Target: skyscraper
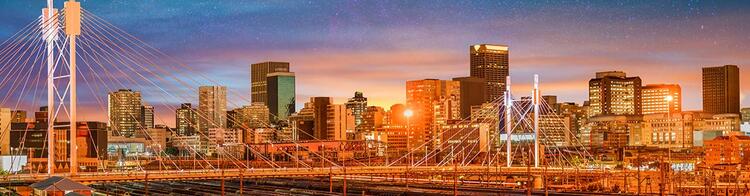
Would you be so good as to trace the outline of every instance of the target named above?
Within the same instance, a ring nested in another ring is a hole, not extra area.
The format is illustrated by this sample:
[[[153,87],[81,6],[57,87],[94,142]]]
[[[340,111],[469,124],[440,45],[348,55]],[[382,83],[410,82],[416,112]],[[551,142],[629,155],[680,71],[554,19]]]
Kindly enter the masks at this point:
[[[509,47],[505,45],[480,44],[470,46],[470,76],[484,79],[486,83],[485,90],[485,102],[491,102],[500,98],[501,98],[506,85],[506,78],[509,74]]]
[[[154,106],[144,105],[141,108],[142,112],[141,113],[141,118],[140,122],[144,125],[143,126],[144,129],[153,128],[155,127],[154,116]]]
[[[289,72],[289,62],[270,62],[266,62],[256,63],[251,65],[251,102],[261,102],[268,105],[267,82],[267,75],[272,73],[281,72]]]
[[[348,99],[348,100],[345,104],[346,108],[350,110],[351,110],[355,120],[354,119],[356,129],[358,130],[361,128],[359,127],[363,122],[363,114],[365,111],[367,107],[367,98],[363,96],[363,92],[355,92],[355,93],[354,97]]]
[[[451,104],[452,100],[456,100],[460,92],[459,82],[455,81],[449,81],[433,79],[426,79],[422,80],[407,81],[406,86],[406,95],[407,107],[413,111],[413,116],[408,119],[410,139],[409,140],[409,148],[422,145],[424,143],[430,141],[434,137],[438,137],[436,127],[436,123],[443,123],[451,117],[460,115],[454,115],[450,112],[457,112],[460,105],[459,103]],[[428,147],[435,147],[429,143]],[[391,114],[394,115],[403,115],[401,114]]]
[[[135,136],[137,130],[141,129],[142,121],[141,123],[142,111],[142,99],[140,91],[133,91],[130,89],[121,89],[117,91],[109,93],[108,98],[108,115],[109,119],[108,124],[115,134],[120,136],[131,137]]]
[[[642,103],[643,115],[648,114],[667,113],[671,110],[671,113],[679,113],[682,111],[681,104],[681,87],[677,84],[651,84],[642,87]]]
[[[271,115],[270,119],[274,121],[282,120],[286,120],[289,115],[295,112],[295,75],[291,72],[276,72],[267,74],[266,87],[267,105]],[[255,103],[261,103],[259,102],[254,102]]]
[[[475,77],[460,77],[458,78],[453,78],[453,81],[458,81],[460,84],[460,112],[461,118],[467,118],[471,116],[471,106],[480,106],[486,101],[485,94],[486,82],[484,79]]]
[[[180,107],[176,111],[176,118],[175,125],[178,136],[189,136],[193,135],[196,129],[198,124],[196,114],[190,103],[182,103]]]
[[[198,116],[200,124],[199,125],[200,131],[206,131],[211,128],[226,128],[227,104],[227,88],[224,86],[199,86],[199,97]]]
[[[327,138],[330,140],[335,140],[339,141],[344,140],[351,140],[355,139],[355,127],[353,111],[342,104],[332,104],[328,105],[327,112]]]
[[[227,127],[232,128],[248,129],[269,127],[269,110],[266,106],[259,102],[250,104],[250,106],[245,106],[232,110],[235,115],[229,115],[228,120],[228,125],[233,125]]]
[[[620,71],[610,71],[606,72],[596,72],[596,78],[589,80],[589,98],[591,110],[590,116],[607,115],[639,115],[642,113],[641,100],[641,79],[638,77],[627,77],[625,73]]]
[[[739,93],[740,89],[739,68],[735,65],[723,65],[725,66],[713,67],[704,67],[702,70],[702,77],[703,111],[716,114],[731,113],[739,114],[740,102],[740,97]]]

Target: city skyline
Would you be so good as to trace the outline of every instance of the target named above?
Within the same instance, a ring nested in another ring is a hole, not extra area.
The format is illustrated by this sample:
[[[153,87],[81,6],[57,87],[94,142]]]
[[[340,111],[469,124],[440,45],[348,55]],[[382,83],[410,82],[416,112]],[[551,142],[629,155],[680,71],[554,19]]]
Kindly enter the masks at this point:
[[[289,61],[297,75],[296,111],[312,96],[332,96],[335,103],[343,103],[354,91],[362,91],[371,105],[386,107],[396,103],[405,103],[405,81],[433,78],[446,80],[469,75],[469,60],[467,46],[486,43],[508,45],[510,49],[510,70],[514,83],[514,92],[519,95],[529,94],[532,74],[540,73],[542,94],[558,95],[560,101],[583,102],[586,98],[587,80],[593,77],[595,72],[617,70],[642,78],[644,84],[674,83],[682,86],[684,110],[701,110],[701,67],[735,64],[739,66],[741,76],[748,75],[750,69],[742,69],[748,62],[747,46],[738,44],[748,40],[748,24],[741,22],[742,10],[747,4],[724,4],[681,2],[636,2],[620,5],[605,3],[573,3],[541,2],[511,3],[472,2],[463,9],[459,3],[439,2],[429,6],[418,3],[403,3],[399,5],[374,2],[308,6],[303,2],[288,2],[281,5],[248,2],[239,4],[228,2],[181,4],[170,2],[149,3],[130,1],[110,3],[87,2],[87,8],[184,63],[215,77],[234,94],[246,96],[250,94],[248,65],[265,61]],[[25,3],[4,1],[3,15],[7,29],[0,29],[0,37],[6,38],[36,15],[43,2]],[[741,107],[750,106],[750,85],[741,85]],[[179,25],[186,32],[166,35],[160,31],[162,25]],[[425,7],[453,10],[454,17],[429,13]],[[223,17],[246,17],[246,20],[211,22]],[[137,13],[129,13],[116,8],[134,6]],[[144,96],[144,101],[156,106],[160,100]],[[242,102],[251,98],[229,95],[229,99]],[[174,112],[157,109],[157,115],[165,117]],[[191,14],[198,14],[184,21],[171,20]],[[81,105],[83,111],[99,110],[93,106]],[[98,116],[84,119],[106,120],[102,111]],[[609,6],[618,7],[614,13],[603,12]],[[503,21],[480,20],[483,18],[508,18]],[[491,8],[509,11],[503,14],[491,12]],[[741,77],[741,84],[749,83],[749,77]],[[285,13],[307,9],[294,16]],[[578,32],[575,28],[587,28],[586,32]],[[205,11],[197,12],[201,7],[208,7]],[[472,22],[456,23],[458,19]],[[530,33],[548,39],[538,39]],[[94,102],[83,100],[82,104]],[[335,84],[337,88],[326,88]]]

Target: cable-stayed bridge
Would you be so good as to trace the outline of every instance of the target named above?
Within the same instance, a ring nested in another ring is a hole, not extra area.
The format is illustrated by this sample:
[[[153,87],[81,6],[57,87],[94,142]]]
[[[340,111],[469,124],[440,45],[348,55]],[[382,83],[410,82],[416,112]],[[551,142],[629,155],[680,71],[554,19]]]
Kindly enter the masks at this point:
[[[216,148],[216,156],[207,156],[199,146],[183,144],[193,156],[176,156],[164,152],[166,147],[158,145],[159,152],[148,155],[127,157],[123,160],[115,160],[96,145],[89,151],[86,144],[97,141],[82,119],[94,119],[108,110],[107,93],[123,89],[141,89],[144,100],[158,111],[176,111],[179,103],[188,103],[196,100],[198,85],[222,85],[212,77],[168,55],[82,7],[80,2],[68,1],[62,9],[54,9],[52,0],[48,0],[48,6],[42,10],[42,15],[0,44],[0,92],[4,93],[0,105],[15,110],[48,106],[36,119],[44,119],[36,124],[46,130],[42,141],[26,141],[26,134],[43,134],[31,131],[31,124],[27,125],[16,148],[8,149],[8,153],[19,156],[28,154],[29,165],[5,177],[6,181],[33,182],[49,176],[67,176],[75,180],[88,183],[131,181],[282,177],[321,176],[355,177],[370,176],[402,183],[435,182],[454,183],[460,179],[490,184],[517,183],[524,182],[539,187],[550,185],[561,187],[607,186],[615,180],[635,177],[630,170],[615,170],[605,167],[578,141],[576,132],[541,98],[538,77],[534,76],[534,88],[529,98],[515,99],[508,84],[504,97],[487,104],[480,117],[461,119],[457,124],[486,125],[484,131],[474,126],[464,126],[449,132],[436,131],[436,136],[422,142],[407,145],[406,151],[396,156],[373,153],[371,147],[377,144],[387,146],[388,142],[364,141],[367,158],[340,156],[335,152],[311,150],[311,141],[343,146],[350,142],[322,140],[300,130],[296,133],[309,135],[314,140],[302,141],[290,140],[224,144],[214,139],[205,131],[197,131],[194,136]],[[227,99],[227,106],[239,107],[250,101],[247,97],[232,91],[227,93],[240,99]],[[193,110],[201,121],[213,125],[221,125],[202,110]],[[242,149],[243,154],[229,153],[229,145]],[[116,125],[110,125],[108,134],[120,131]],[[11,131],[3,131],[1,138],[11,139]],[[82,100],[95,107],[78,108]],[[138,127],[146,137],[152,137],[145,127]],[[233,122],[242,126],[243,131],[254,130],[240,122]],[[156,121],[166,124],[157,111]],[[44,146],[34,149],[29,148],[35,142]],[[653,172],[644,172],[643,176],[658,175]],[[120,166],[120,162],[133,163],[126,167]],[[139,121],[140,117],[132,116],[130,120]],[[407,132],[422,131],[406,128]],[[277,127],[268,123],[267,127]]]

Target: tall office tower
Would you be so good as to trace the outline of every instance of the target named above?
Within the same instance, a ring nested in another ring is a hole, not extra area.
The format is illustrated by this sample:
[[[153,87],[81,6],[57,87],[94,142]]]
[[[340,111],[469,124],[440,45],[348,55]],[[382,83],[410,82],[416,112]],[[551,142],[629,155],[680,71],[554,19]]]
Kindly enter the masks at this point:
[[[141,113],[141,117],[140,121],[143,125],[144,130],[145,129],[149,128],[153,128],[155,127],[154,114],[154,107],[149,105],[143,105],[141,108],[142,112]]]
[[[509,76],[509,48],[505,45],[500,45],[481,44],[470,46],[470,76],[485,79],[486,84],[485,89],[485,102],[491,102],[501,98],[506,85],[506,77]]]
[[[355,127],[353,111],[351,109],[347,109],[345,105],[341,104],[332,104],[328,105],[327,112],[327,134],[327,138],[330,140],[342,141],[343,140],[355,140],[355,133],[354,129]]]
[[[471,117],[471,110],[472,106],[481,106],[485,101],[485,94],[486,82],[484,79],[475,77],[458,77],[451,80],[460,82],[460,114],[463,119]]]
[[[274,121],[282,120],[286,120],[289,115],[295,112],[295,75],[291,72],[275,72],[267,74],[266,87],[267,101],[266,105],[271,113],[270,119]],[[255,103],[260,103],[258,102],[252,101]]]
[[[12,113],[11,114],[13,119],[12,118],[12,123],[21,123],[26,122],[27,115],[27,111],[23,110],[14,110],[10,112]]]
[[[10,154],[10,137],[11,123],[13,120],[12,111],[8,108],[0,108],[0,152],[4,155],[6,155]]]
[[[251,102],[261,102],[268,105],[267,82],[267,78],[268,74],[279,72],[289,72],[289,62],[270,62],[264,62],[256,63],[251,65]]]
[[[328,121],[328,107],[333,104],[331,97],[310,97],[309,105],[305,104],[307,108],[309,106],[313,116],[313,139],[326,140],[326,139],[330,140],[335,138],[329,138],[327,132],[328,124],[327,119]]]
[[[424,143],[430,141],[435,137],[439,137],[436,129],[438,121],[445,120],[449,120],[448,118],[454,116],[449,112],[459,110],[453,110],[460,107],[460,103],[452,104],[453,107],[444,107],[446,102],[451,102],[459,97],[460,89],[460,83],[456,81],[448,81],[433,79],[425,79],[423,80],[406,81],[406,94],[407,108],[413,110],[413,116],[407,118],[409,129],[409,150],[413,147],[420,146]],[[431,144],[428,144],[427,147],[435,147]],[[401,114],[391,114],[394,115],[403,115]]]
[[[355,92],[355,93],[354,97],[348,99],[348,100],[345,104],[346,108],[351,110],[355,120],[355,126],[358,131],[361,128],[359,127],[363,122],[363,114],[365,111],[367,107],[367,98],[363,96],[363,92]]]
[[[198,127],[198,123],[196,113],[192,107],[190,103],[182,103],[180,107],[176,111],[176,118],[175,125],[178,136],[190,136],[194,134],[197,127]]]
[[[681,104],[681,87],[677,84],[650,84],[642,87],[642,114],[648,114],[669,113],[671,110],[671,113],[679,113],[682,111]]]
[[[641,115],[641,81],[640,77],[627,77],[625,73],[620,71],[609,71],[607,72],[596,72],[596,78],[589,80],[589,98],[591,110],[590,116],[607,115]]]
[[[113,131],[115,135],[120,136],[131,137],[135,136],[137,130],[141,129],[142,103],[142,97],[140,92],[129,89],[121,89],[117,91],[109,93],[108,98],[108,114],[109,118],[108,125]]]
[[[199,101],[198,112],[197,116],[199,119],[199,131],[206,131],[211,128],[226,128],[227,104],[227,88],[224,86],[199,86]]]
[[[731,113],[739,114],[740,102],[740,97],[739,93],[740,89],[739,68],[735,65],[724,65],[726,66],[714,67],[704,67],[702,73],[702,80],[703,85],[702,89],[703,97],[703,111],[716,114]]]

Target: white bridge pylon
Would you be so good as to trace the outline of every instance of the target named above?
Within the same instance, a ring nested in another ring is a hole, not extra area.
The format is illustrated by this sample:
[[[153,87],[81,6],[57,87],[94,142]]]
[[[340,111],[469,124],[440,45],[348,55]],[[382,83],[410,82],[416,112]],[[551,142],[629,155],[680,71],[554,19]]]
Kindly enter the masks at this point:
[[[513,162],[512,149],[512,137],[513,133],[512,118],[513,100],[511,90],[511,77],[507,75],[506,80],[506,89],[504,93],[504,103],[505,107],[504,124],[506,136],[506,161],[507,167],[511,167]],[[533,133],[534,149],[533,147],[534,155],[534,167],[539,167],[539,111],[540,103],[539,80],[538,74],[534,74],[534,82],[532,91],[533,123]]]
[[[65,1],[64,8],[64,31],[69,57],[66,59],[70,62],[58,62],[59,58],[56,57],[55,52],[56,48],[61,56],[64,54],[64,45],[57,49],[54,42],[58,40],[59,27],[59,19],[57,9],[54,9],[54,0],[47,0],[47,8],[42,8],[42,15],[43,21],[41,24],[42,34],[42,39],[46,42],[47,72],[47,134],[48,150],[47,171],[50,175],[55,173],[56,166],[55,161],[56,142],[55,131],[55,127],[66,127],[63,125],[55,126],[55,121],[62,111],[67,116],[69,121],[69,154],[69,170],[71,175],[75,175],[78,169],[77,154],[78,147],[76,142],[77,132],[77,89],[76,78],[77,74],[76,57],[76,37],[81,34],[81,10],[80,3],[73,0]],[[69,67],[67,74],[63,73],[58,73],[58,69],[63,70],[65,64]],[[54,81],[62,81],[60,84]],[[66,96],[68,100],[66,108]]]

